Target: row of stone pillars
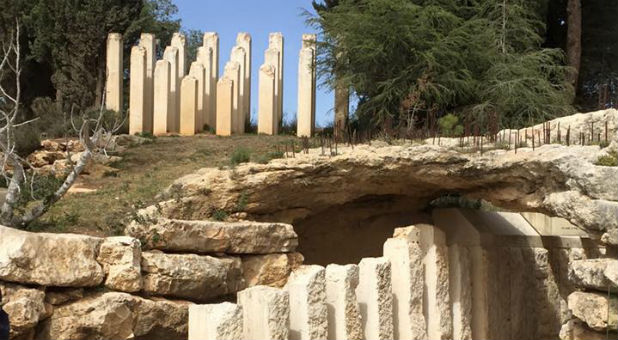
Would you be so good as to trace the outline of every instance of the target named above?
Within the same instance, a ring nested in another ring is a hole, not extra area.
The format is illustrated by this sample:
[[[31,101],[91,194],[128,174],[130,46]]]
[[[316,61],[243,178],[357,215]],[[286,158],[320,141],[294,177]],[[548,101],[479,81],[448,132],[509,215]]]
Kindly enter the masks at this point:
[[[261,286],[252,287],[237,293],[237,304],[227,303],[204,305],[193,305],[189,307],[189,339],[409,339],[460,339],[469,338],[471,334],[460,334],[466,331],[460,327],[454,329],[451,308],[449,284],[448,250],[443,232],[429,224],[396,229],[393,237],[384,243],[383,257],[362,259],[358,265],[353,264],[345,265],[329,264],[326,268],[316,265],[305,265],[294,271],[283,289]]]
[[[130,61],[129,134],[148,132],[158,135],[173,133],[192,135],[206,128],[214,130],[216,134],[225,136],[244,133],[250,120],[251,108],[251,36],[247,33],[239,33],[221,78],[219,78],[219,36],[213,32],[206,32],[203,38],[203,46],[198,48],[196,60],[191,63],[187,74],[186,39],[181,33],[174,33],[170,46],[165,47],[162,59],[157,61],[155,36],[151,34],[142,34],[138,45],[132,47]],[[264,55],[264,63],[259,70],[258,133],[272,135],[277,134],[283,118],[283,80],[284,40],[281,33],[270,33],[268,47]],[[298,75],[298,87],[297,136],[312,136],[315,127],[316,51],[316,35],[305,33],[300,53]],[[123,106],[122,92],[123,74],[122,36],[117,33],[109,33],[107,48],[106,109],[121,111]]]

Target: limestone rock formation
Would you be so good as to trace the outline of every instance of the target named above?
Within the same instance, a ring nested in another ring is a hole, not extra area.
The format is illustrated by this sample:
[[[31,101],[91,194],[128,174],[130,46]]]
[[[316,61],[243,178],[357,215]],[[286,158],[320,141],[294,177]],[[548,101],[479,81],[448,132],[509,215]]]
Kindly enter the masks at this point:
[[[291,225],[279,223],[262,223],[246,221],[231,223],[212,221],[189,221],[158,218],[155,223],[144,225],[134,221],[128,226],[126,232],[133,237],[144,240],[146,249],[155,249],[178,252],[216,253],[241,254],[262,254],[294,251],[298,244],[297,236]]]
[[[102,265],[106,275],[105,283],[105,287],[115,290],[127,292],[136,292],[140,290],[142,286],[141,277],[141,269],[140,265],[141,259],[141,245],[138,240],[130,237],[109,237],[101,244],[97,260]]]
[[[322,155],[321,149],[311,149],[308,154],[298,154],[293,158],[277,159],[265,164],[242,164],[231,170],[209,168],[201,169],[176,181],[169,189],[184,197],[177,202],[172,202],[162,210],[162,217],[194,220],[207,219],[209,212],[219,209],[233,211],[242,195],[246,200],[245,212],[251,220],[291,222],[319,214],[328,208],[339,206],[368,197],[393,196],[415,200],[420,208],[445,193],[455,192],[471,198],[482,198],[500,207],[516,211],[534,211],[565,218],[593,236],[611,244],[618,244],[614,234],[618,228],[618,186],[608,184],[618,178],[618,167],[598,166],[594,164],[605,151],[597,146],[547,144],[536,148],[519,148],[516,153],[512,150],[495,149],[482,154],[466,152],[451,147],[403,143],[386,147],[372,141],[372,145],[358,145],[353,148],[340,146],[336,156]],[[609,117],[615,121],[618,116],[618,111],[609,110]],[[612,123],[611,136],[616,136],[616,124]]]
[[[41,321],[49,317],[52,313],[53,307],[45,302],[45,293],[42,289],[30,288],[14,284],[5,283],[0,283],[0,288],[4,303],[3,308],[10,316],[11,327],[10,338],[15,340],[24,339],[32,339],[34,335],[36,325]]]
[[[618,297],[613,296],[608,299],[608,295],[600,293],[578,292],[574,292],[569,295],[568,300],[568,305],[574,316],[586,323],[591,329],[598,331],[604,331],[607,329],[614,331],[618,331]]]
[[[241,270],[241,262],[239,258],[217,258],[209,256],[201,256],[193,254],[167,254],[156,251],[142,252],[143,291],[148,294],[184,298],[197,301],[205,301],[211,298],[237,292],[245,287],[244,281]]]
[[[178,301],[156,300],[150,300],[124,293],[116,292],[94,294],[83,299],[56,308],[52,316],[43,323],[37,335],[38,339],[186,339],[187,329],[188,307],[190,303]]]
[[[561,340],[599,340],[616,339],[618,335],[617,333],[611,332],[608,334],[605,332],[597,332],[588,328],[584,323],[576,319],[572,319],[565,323],[561,328],[559,336]]]
[[[66,288],[48,287],[45,293],[45,301],[52,305],[59,305],[80,299],[84,297],[84,288]]]
[[[103,239],[73,234],[61,234],[33,233],[0,226],[0,280],[30,284],[36,284],[46,286],[85,287],[98,285],[103,281],[104,273],[96,258],[99,246]]]
[[[243,276],[248,287],[259,285],[265,285],[275,287],[283,287],[292,271],[302,265],[303,261],[303,256],[299,253],[291,253],[287,254],[274,254],[247,256],[242,258],[242,268]]]
[[[618,259],[603,258],[601,259],[594,259],[571,261],[569,264],[569,279],[574,285],[579,287],[593,289],[607,292],[608,288],[613,292],[618,292]]]

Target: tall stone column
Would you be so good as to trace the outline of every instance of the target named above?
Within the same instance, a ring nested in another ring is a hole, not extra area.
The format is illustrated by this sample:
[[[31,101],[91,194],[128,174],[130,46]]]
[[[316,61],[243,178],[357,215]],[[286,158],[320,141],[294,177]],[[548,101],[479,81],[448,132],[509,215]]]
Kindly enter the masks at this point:
[[[421,340],[427,338],[426,327],[426,322],[423,312],[424,272],[424,255],[420,243],[420,231],[417,227],[396,228],[398,237],[390,238],[384,243],[383,254],[391,262],[392,278],[394,338],[399,339]]]
[[[363,258],[359,264],[359,282],[356,292],[361,312],[363,329],[364,339],[372,339],[381,340],[394,339],[393,334],[393,315],[391,285],[391,268],[388,259],[382,257],[378,258]]]
[[[246,90],[245,83],[246,80],[244,76],[247,67],[246,62],[247,58],[247,54],[243,47],[235,46],[232,50],[230,58],[230,62],[236,62],[240,67],[239,72],[239,81],[238,90],[239,94],[238,105],[238,116],[236,121],[235,130],[238,133],[244,133],[245,129],[245,120],[246,116],[245,99]]]
[[[214,109],[217,105],[213,105],[216,101],[215,91],[212,89],[216,87],[216,80],[212,76],[212,49],[201,46],[197,50],[197,61],[203,66],[204,70],[203,116],[202,119],[203,123],[214,129],[216,125],[216,113]],[[213,87],[213,82],[215,83]]]
[[[121,112],[123,107],[123,62],[123,41],[121,33],[109,33],[107,38],[106,55],[106,86],[105,103],[106,109]]]
[[[300,52],[299,59],[298,82],[298,98],[297,121],[297,137],[311,137],[313,132],[314,125],[313,124],[312,110],[313,94],[314,90],[313,83],[313,62],[314,50],[310,48],[303,48]]]
[[[233,97],[232,101],[233,105],[233,109],[231,118],[232,123],[231,127],[232,129],[232,133],[241,133],[241,130],[239,130],[240,110],[240,89],[241,85],[240,72],[241,68],[238,62],[230,61],[225,66],[224,76],[232,80],[233,84]]]
[[[322,266],[314,265],[303,265],[292,272],[285,287],[289,294],[290,316],[290,340],[314,340],[327,339],[328,331],[328,327],[325,285],[325,270]]]
[[[277,94],[278,98],[277,107],[277,130],[281,123],[283,116],[283,93],[284,88],[283,84],[284,58],[284,38],[281,32],[275,32],[269,34],[269,43],[268,48],[277,50],[279,53],[277,68]]]
[[[146,123],[145,122],[146,118],[144,113],[145,105],[144,96],[145,98],[146,66],[146,51],[143,47],[137,46],[133,46],[131,51],[130,66],[130,95],[129,110],[129,134],[133,135],[136,133],[146,132],[145,127]]]
[[[276,103],[275,88],[276,81],[275,80],[276,76],[275,67],[269,64],[265,64],[260,67],[259,75],[258,122],[258,134],[263,134],[272,135],[276,134],[276,124],[275,107]]]
[[[163,59],[168,61],[170,64],[170,93],[169,98],[168,121],[168,132],[178,132],[179,126],[179,91],[178,68],[178,49],[169,45],[164,52]]]
[[[353,264],[345,265],[329,264],[326,268],[326,300],[328,312],[328,339],[337,340],[359,340],[363,339],[363,333],[361,315],[356,293],[356,289],[359,282],[359,271],[358,266]]]
[[[197,119],[198,82],[199,80],[189,75],[183,78],[181,85],[181,97],[180,132],[182,135],[189,136],[194,135],[197,129],[196,123]]]
[[[251,81],[252,59],[252,52],[251,44],[252,46],[251,36],[247,32],[242,32],[237,34],[237,45],[243,48],[245,52],[244,84],[243,104],[244,112],[245,112],[244,119],[245,122],[250,122],[251,108]]]
[[[144,99],[145,101],[144,109],[146,126],[146,131],[152,131],[153,127],[153,118],[154,84],[154,71],[156,60],[156,43],[154,34],[142,33],[140,37],[139,46],[143,47],[146,51],[146,72],[145,95]]]
[[[178,57],[178,78],[181,79],[186,75],[187,70],[186,45],[186,37],[181,33],[177,33],[179,32],[173,34],[170,45],[177,48],[179,56]]]
[[[317,53],[317,34],[302,34],[302,48],[311,48],[313,51],[313,57],[311,66],[312,74],[312,87],[311,108],[311,112],[312,126],[315,126],[316,102],[316,95],[315,91],[317,83],[316,63]]]
[[[223,136],[230,136],[232,133],[232,119],[234,111],[233,104],[234,92],[234,82],[225,76],[224,76],[218,80],[217,87],[217,94],[216,101],[217,99],[216,126],[216,135]]]
[[[169,127],[168,125],[169,121],[168,120],[170,105],[170,74],[171,74],[169,61],[165,60],[158,60],[155,65],[154,78],[154,101],[153,109],[154,113],[153,118],[153,135],[163,135],[167,133]]]
[[[273,134],[278,134],[278,131],[282,114],[280,112],[281,108],[281,90],[280,86],[282,82],[279,80],[280,74],[280,68],[281,53],[278,49],[274,48],[269,48],[265,50],[265,60],[264,65],[271,65],[274,69],[275,73],[274,92],[274,114],[275,116],[273,122]]]
[[[204,106],[204,97],[205,75],[205,70],[200,62],[192,62],[190,68],[189,75],[195,78],[198,82],[197,106],[196,127],[196,132],[202,131],[204,123],[204,119],[203,121],[205,107]]]
[[[189,305],[188,336],[188,340],[202,340],[206,339],[221,340],[239,340],[243,339],[243,327],[242,306],[227,302],[216,304],[209,304],[203,305],[193,304]]]
[[[210,98],[214,99],[212,101],[211,99],[208,109],[211,123],[211,127],[216,128],[216,118],[217,106],[216,108],[217,99],[217,82],[219,78],[219,38],[217,32],[205,32],[203,39],[203,47],[210,49],[210,59],[211,65],[210,70],[210,79],[211,77],[210,86]]]
[[[258,339],[287,340],[289,333],[288,329],[290,310],[290,306],[288,293],[284,290],[266,286],[254,286],[237,293],[238,304],[242,307],[243,313],[243,339]]]

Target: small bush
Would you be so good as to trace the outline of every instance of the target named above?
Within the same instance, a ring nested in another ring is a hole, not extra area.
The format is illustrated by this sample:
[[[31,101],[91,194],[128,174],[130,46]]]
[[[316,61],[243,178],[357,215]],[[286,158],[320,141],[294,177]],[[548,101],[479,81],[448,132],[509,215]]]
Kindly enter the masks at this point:
[[[463,126],[459,124],[459,119],[456,115],[452,114],[448,114],[438,119],[438,124],[440,128],[441,133],[445,136],[460,136],[463,132]]]
[[[250,150],[247,149],[242,147],[238,147],[233,151],[231,156],[230,159],[230,163],[233,165],[237,165],[243,163],[249,162],[250,160]]]
[[[217,211],[216,209],[212,215],[212,218],[217,221],[223,221],[227,219],[228,217],[228,215],[226,211],[219,209]]]
[[[261,154],[256,156],[254,160],[256,163],[265,164],[269,162],[270,160],[275,159],[282,158],[284,157],[284,153],[280,151],[272,151],[274,152],[269,152],[265,154]]]
[[[136,133],[137,136],[148,139],[153,140],[157,139],[156,138],[151,132],[145,131],[144,132],[138,133]]]
[[[600,156],[595,163],[595,165],[602,166],[610,166],[614,167],[618,166],[618,151],[616,150],[611,150],[610,152],[609,150],[607,155]]]
[[[18,155],[24,158],[41,147],[41,144],[38,131],[34,127],[27,125],[16,128],[18,129],[15,132],[15,137],[16,151]]]

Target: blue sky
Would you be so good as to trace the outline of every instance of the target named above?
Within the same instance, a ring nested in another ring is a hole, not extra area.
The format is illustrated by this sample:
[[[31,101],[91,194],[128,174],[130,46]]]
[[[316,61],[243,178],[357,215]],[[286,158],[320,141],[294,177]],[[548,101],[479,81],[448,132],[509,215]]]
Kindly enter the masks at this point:
[[[313,29],[307,27],[301,14],[303,9],[314,11],[309,0],[175,0],[184,29],[197,29],[203,31],[214,31],[219,34],[220,44],[220,71],[228,60],[238,32],[248,32],[252,37],[252,88],[251,101],[252,117],[256,117],[258,93],[258,71],[264,60],[264,53],[268,44],[268,36],[270,32],[282,32],[284,37],[284,87],[283,110],[288,115],[295,115],[297,108],[297,86],[298,56],[301,45],[301,37],[303,33],[316,33]],[[316,97],[316,125],[323,126],[333,121],[333,93],[328,89],[318,87]]]

